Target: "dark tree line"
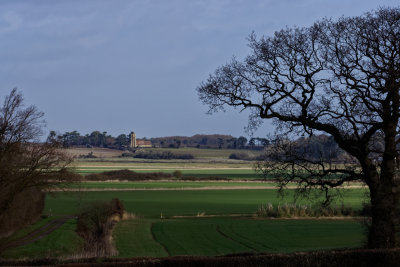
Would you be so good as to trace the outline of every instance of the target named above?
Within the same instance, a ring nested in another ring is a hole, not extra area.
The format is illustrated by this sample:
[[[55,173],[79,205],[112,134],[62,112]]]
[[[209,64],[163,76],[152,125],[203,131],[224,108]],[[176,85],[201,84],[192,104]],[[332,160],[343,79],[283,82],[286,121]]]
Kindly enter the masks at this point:
[[[60,140],[64,147],[82,146],[89,147],[98,147],[118,149],[125,149],[129,147],[130,143],[130,134],[121,134],[116,137],[110,136],[107,132],[93,131],[92,133],[82,136],[78,131],[67,132],[58,136],[55,131],[51,131],[49,138],[54,139]]]
[[[254,137],[249,140],[245,137],[241,136],[237,138],[229,135],[195,135],[190,137],[184,136],[160,137],[149,139],[154,147],[174,148],[187,147],[231,149],[262,149],[270,144],[267,138]],[[123,150],[129,148],[130,142],[130,134],[121,134],[116,137],[111,136],[106,132],[94,131],[90,134],[82,135],[76,131],[68,132],[58,135],[55,131],[51,131],[49,138],[61,141],[64,147],[84,146],[85,147],[100,147],[118,149]]]
[[[230,135],[202,135],[198,134],[190,137],[186,136],[158,137],[156,138],[151,138],[152,143],[157,146],[164,147],[175,147],[177,148],[182,146],[189,147],[207,148],[234,149],[262,149],[269,145],[269,140],[265,138],[253,137],[249,140],[245,137],[241,136],[237,138]]]
[[[323,156],[317,160],[311,159],[292,142],[284,138],[280,139],[269,152],[269,158],[274,160],[265,161],[259,168],[266,173],[275,174],[283,188],[290,180],[298,183],[298,192],[309,193],[312,188],[320,189],[329,200],[331,189],[350,181],[363,180],[369,189],[372,212],[372,219],[368,240],[369,248],[387,248],[396,246],[396,226],[399,222],[399,214],[400,186],[399,179],[400,107],[400,8],[382,8],[357,17],[343,17],[336,21],[325,19],[305,28],[287,28],[277,32],[272,36],[257,37],[252,33],[249,38],[249,45],[252,51],[243,61],[234,60],[219,68],[203,83],[197,89],[201,100],[210,107],[211,112],[230,106],[251,109],[250,126],[256,126],[266,119],[272,119],[278,126],[278,130],[283,136],[304,134],[310,136],[315,132],[322,132],[332,137],[339,147],[349,155],[356,165],[344,165],[326,164]],[[334,180],[323,179],[334,174],[338,178]]]

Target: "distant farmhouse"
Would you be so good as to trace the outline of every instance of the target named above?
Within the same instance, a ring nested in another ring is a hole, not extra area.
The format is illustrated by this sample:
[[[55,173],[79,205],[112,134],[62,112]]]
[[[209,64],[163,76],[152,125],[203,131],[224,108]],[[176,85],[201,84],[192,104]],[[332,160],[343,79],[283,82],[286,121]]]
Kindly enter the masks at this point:
[[[130,146],[131,148],[152,147],[151,141],[147,140],[140,139],[136,139],[136,134],[133,132],[132,131],[130,138],[131,136],[131,141]]]

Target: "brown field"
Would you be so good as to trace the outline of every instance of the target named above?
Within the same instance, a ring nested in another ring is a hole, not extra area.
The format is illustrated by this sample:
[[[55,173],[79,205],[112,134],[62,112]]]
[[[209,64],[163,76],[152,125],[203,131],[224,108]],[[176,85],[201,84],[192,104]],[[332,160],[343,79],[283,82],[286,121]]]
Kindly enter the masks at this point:
[[[94,152],[92,154],[98,158],[106,158],[117,157],[121,155],[124,151],[114,149],[102,148],[69,148],[65,150],[68,154],[74,157],[78,157],[81,155],[86,155],[90,153],[90,152]]]

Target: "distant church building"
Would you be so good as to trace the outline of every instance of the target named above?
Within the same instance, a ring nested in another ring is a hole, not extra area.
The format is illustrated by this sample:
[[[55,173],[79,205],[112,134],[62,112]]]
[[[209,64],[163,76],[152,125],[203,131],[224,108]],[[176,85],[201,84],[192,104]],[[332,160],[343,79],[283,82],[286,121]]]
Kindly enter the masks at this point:
[[[133,132],[132,131],[130,138],[131,136],[131,140],[130,147],[133,148],[148,147],[152,147],[151,141],[148,140],[136,139],[136,134]]]

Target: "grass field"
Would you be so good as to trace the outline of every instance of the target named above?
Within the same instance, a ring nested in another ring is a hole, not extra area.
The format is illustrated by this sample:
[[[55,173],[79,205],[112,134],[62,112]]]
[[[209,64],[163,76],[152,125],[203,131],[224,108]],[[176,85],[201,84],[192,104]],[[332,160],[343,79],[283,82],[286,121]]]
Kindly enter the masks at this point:
[[[120,257],[186,255],[217,255],[248,252],[286,252],[324,249],[361,247],[364,241],[363,228],[359,222],[348,220],[326,220],[318,219],[296,220],[262,219],[255,217],[255,212],[260,205],[270,203],[274,205],[294,202],[294,190],[287,190],[288,195],[283,199],[278,196],[276,189],[260,189],[261,186],[275,186],[273,182],[245,181],[240,180],[260,178],[254,171],[252,162],[228,160],[229,153],[244,152],[236,150],[182,149],[171,149],[175,153],[193,153],[197,159],[193,160],[158,160],[154,161],[140,159],[106,158],[115,154],[119,151],[98,150],[107,157],[105,158],[79,160],[74,163],[74,170],[81,174],[97,173],[105,171],[127,169],[139,172],[162,172],[171,173],[179,169],[184,176],[203,178],[212,176],[237,179],[232,181],[186,181],[172,180],[168,181],[118,182],[83,182],[69,187],[77,192],[54,192],[46,196],[44,215],[66,215],[77,214],[80,208],[93,201],[109,201],[114,198],[119,198],[124,204],[126,211],[136,215],[136,219],[119,222],[114,230],[114,239]],[[1,256],[14,258],[59,256],[76,253],[82,245],[82,240],[75,234],[76,220],[72,219],[46,237],[31,244],[9,250]],[[343,198],[338,201],[338,206],[342,203],[355,209],[361,209],[363,203],[366,199],[366,189],[360,188],[342,189]],[[35,224],[15,234],[12,238],[17,238],[46,223],[50,219],[42,219]],[[297,204],[312,204],[313,200],[300,200]],[[100,191],[86,191],[78,189],[94,189]],[[90,151],[82,150],[75,153],[89,153]],[[121,191],[125,189],[135,189],[134,191]],[[252,188],[243,189],[238,187]]]
[[[83,244],[82,239],[75,233],[76,225],[76,219],[71,219],[59,228],[45,237],[30,244],[6,250],[1,255],[2,258],[43,258],[63,256],[74,254],[80,249]],[[9,242],[23,236],[32,231],[46,224],[49,220],[54,219],[54,218],[41,219],[34,224],[16,233],[2,242]]]
[[[278,197],[276,190],[261,189],[243,190],[237,190],[170,190],[148,191],[144,190],[132,191],[109,191],[87,192],[61,192],[48,195],[46,199],[45,213],[51,212],[54,214],[73,214],[77,212],[80,206],[87,202],[103,200],[107,201],[117,197],[122,200],[127,211],[142,216],[153,218],[159,218],[161,213],[165,216],[195,215],[200,212],[205,212],[205,214],[253,214],[259,205],[269,203],[275,204],[293,202],[293,192],[289,191],[289,196],[284,200]],[[346,205],[350,205],[355,209],[360,209],[365,195],[365,189],[345,189],[343,201]],[[305,200],[299,203],[312,203]]]
[[[136,214],[138,219],[119,222],[114,231],[114,240],[121,257],[147,256],[190,255],[218,255],[230,253],[255,252],[261,251],[274,252],[284,252],[351,247],[360,247],[363,241],[362,226],[357,221],[341,220],[297,220],[259,219],[253,215],[259,205],[267,203],[275,204],[292,202],[293,190],[289,190],[289,196],[283,200],[278,197],[276,189],[255,189],[247,190],[238,189],[234,190],[163,190],[151,191],[147,190],[127,191],[61,192],[47,194],[44,214],[63,215],[76,214],[79,208],[92,201],[107,201],[117,197],[122,200],[127,211]],[[75,233],[76,220],[71,220],[48,236],[31,244],[6,251],[2,256],[9,258],[60,256],[76,253],[82,243]],[[356,209],[361,209],[366,189],[344,189],[344,203]],[[45,223],[49,219],[45,219],[15,235],[20,236]],[[165,186],[164,182],[144,183],[143,186]],[[188,182],[187,185],[208,185],[201,182]],[[97,187],[109,183],[92,183]],[[115,183],[132,186],[137,183]],[[311,204],[309,200],[302,200],[302,204]],[[170,185],[176,186],[180,182],[171,182]],[[224,183],[243,184],[239,182],[226,182]],[[252,183],[256,187],[260,183]],[[207,217],[214,215],[218,217]]]
[[[156,257],[182,255],[219,255],[248,252],[286,252],[343,248],[361,247],[364,241],[362,225],[357,221],[311,220],[257,220],[245,218],[223,218],[200,218],[157,220],[143,219],[145,220],[124,221],[118,224],[114,231],[114,237],[117,249],[120,253],[119,257],[152,256]]]

